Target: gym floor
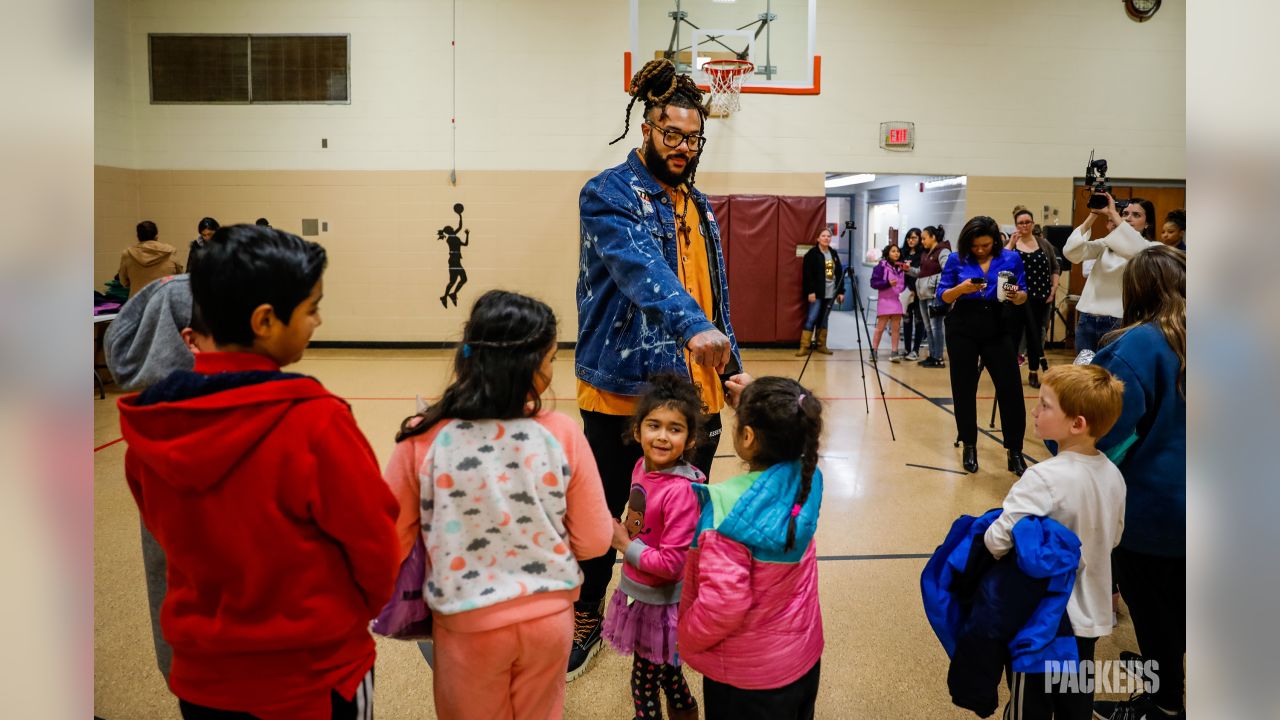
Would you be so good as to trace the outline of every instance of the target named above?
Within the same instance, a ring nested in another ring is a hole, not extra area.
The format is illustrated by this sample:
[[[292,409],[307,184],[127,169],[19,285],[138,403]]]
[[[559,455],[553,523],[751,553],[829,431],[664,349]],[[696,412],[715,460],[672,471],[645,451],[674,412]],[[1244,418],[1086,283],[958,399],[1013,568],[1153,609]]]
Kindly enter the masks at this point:
[[[946,686],[948,660],[923,614],[918,579],[925,563],[956,517],[998,507],[1015,478],[1007,472],[998,430],[988,428],[994,392],[985,374],[979,389],[979,474],[967,475],[960,470],[947,371],[882,361],[878,368],[867,364],[865,394],[857,350],[839,350],[832,356],[814,355],[801,380],[825,401],[825,428],[820,465],[825,477],[825,493],[817,540],[825,638],[817,718],[967,718],[973,715],[951,705]],[[106,720],[163,720],[179,717],[176,700],[167,690],[155,662],[144,583],[137,512],[123,476],[124,451],[115,403],[120,391],[109,385],[107,400],[95,400],[95,714]],[[446,351],[312,349],[294,369],[313,376],[351,403],[357,420],[383,463],[390,454],[399,422],[415,410],[415,395],[437,397],[447,381],[451,354]],[[401,720],[434,718],[430,670],[415,644],[381,640],[378,647],[376,715]],[[606,648],[597,656],[590,671],[568,686],[565,718],[631,718],[630,660]],[[744,350],[744,363],[753,375],[798,376],[805,361],[790,350]],[[554,380],[545,398],[549,406],[577,418],[572,353],[560,351]],[[1136,649],[1132,627],[1122,606],[1116,633],[1097,644],[1098,659],[1116,659],[1121,649]],[[727,437],[721,443],[711,480],[718,483],[742,470]],[[1030,462],[1048,457],[1029,419],[1025,450]],[[701,698],[700,676],[685,668],[695,694]],[[1070,355],[1051,352],[1050,363],[1070,362]],[[1037,391],[1025,387],[1028,411]],[[886,404],[898,439],[891,441]],[[726,435],[732,429],[732,412],[725,412]]]

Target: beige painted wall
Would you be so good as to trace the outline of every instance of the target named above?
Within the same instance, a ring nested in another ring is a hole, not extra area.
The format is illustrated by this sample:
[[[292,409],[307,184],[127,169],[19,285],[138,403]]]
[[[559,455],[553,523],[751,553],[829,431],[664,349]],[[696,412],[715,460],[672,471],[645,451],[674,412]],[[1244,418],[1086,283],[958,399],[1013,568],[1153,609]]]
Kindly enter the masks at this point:
[[[896,173],[1069,177],[1079,174],[1092,147],[1126,178],[1180,178],[1185,176],[1185,6],[1168,2],[1148,24],[1131,23],[1115,0],[926,1],[904,5],[894,0],[819,3],[817,49],[824,59],[820,97],[745,96],[742,113],[710,125],[706,166],[728,172],[817,172],[843,170]],[[447,169],[451,167],[452,2],[445,0],[350,2],[334,0],[219,0],[127,0],[127,53],[100,52],[99,77],[128,76],[137,152],[133,162],[99,159],[104,164],[152,169]],[[485,170],[589,170],[611,165],[617,150],[606,145],[623,126],[622,57],[629,45],[629,5],[623,1],[562,0],[551,13],[543,3],[491,0],[457,4],[457,166],[460,173]],[[353,92],[351,105],[211,106],[150,105],[148,96],[146,39],[148,32],[350,32]],[[917,122],[917,147],[912,153],[890,153],[878,149],[878,123],[889,119]],[[119,22],[99,22],[98,36],[118,33]],[[126,0],[99,0],[115,7]]]
[[[96,174],[95,283],[99,286],[117,272],[121,250],[134,242],[134,227],[139,219],[151,219],[159,225],[160,239],[177,247],[183,263],[198,220],[208,214],[225,223],[250,222],[263,215],[279,228],[299,234],[303,217],[327,221],[329,229],[313,239],[325,246],[329,256],[322,325],[316,340],[413,341],[451,340],[457,336],[468,304],[486,289],[498,287],[529,293],[548,301],[562,319],[561,339],[574,340],[576,333],[575,285],[578,260],[577,197],[590,172],[482,172],[469,174],[467,183],[453,190],[444,171],[193,171],[131,170],[98,166]],[[790,195],[822,195],[822,174],[706,173],[699,176],[699,187],[712,194],[751,193]],[[462,251],[469,279],[456,307],[442,308],[438,299],[448,278],[446,245],[436,239],[436,229],[457,223],[451,209],[454,201],[465,204],[464,226],[472,230],[471,244]]]
[[[622,55],[629,43],[626,1],[566,0],[549,13],[545,4],[504,0],[458,3],[455,89],[451,0],[272,0],[95,0],[96,153],[95,283],[109,279],[140,218],[158,222],[162,238],[184,249],[204,214],[232,223],[265,215],[281,228],[297,231],[304,216],[328,221],[329,232],[318,237],[332,257],[321,340],[444,340],[455,336],[464,310],[438,306],[447,255],[434,230],[453,221],[449,207],[463,201],[473,244],[463,252],[470,280],[463,297],[500,285],[546,298],[564,319],[563,337],[573,337],[578,192],[585,179],[620,160],[640,135],[637,121],[625,142],[608,146],[623,126]],[[821,195],[824,171],[969,175],[968,214],[988,213],[1003,221],[1015,203],[1056,206],[1069,216],[1071,183],[1092,147],[1123,177],[1180,178],[1185,176],[1185,15],[1181,3],[1167,4],[1149,24],[1130,23],[1114,0],[999,2],[819,2],[818,51],[824,59],[820,97],[745,96],[741,114],[711,122],[698,185],[708,192]],[[352,103],[343,105],[211,106],[150,105],[146,41],[149,32],[339,32],[351,34]],[[918,144],[912,153],[888,153],[876,147],[880,120],[915,120]],[[1105,102],[1084,56],[1112,77],[1141,77]],[[456,157],[450,120],[457,89]],[[451,167],[457,167],[457,187],[446,182]]]

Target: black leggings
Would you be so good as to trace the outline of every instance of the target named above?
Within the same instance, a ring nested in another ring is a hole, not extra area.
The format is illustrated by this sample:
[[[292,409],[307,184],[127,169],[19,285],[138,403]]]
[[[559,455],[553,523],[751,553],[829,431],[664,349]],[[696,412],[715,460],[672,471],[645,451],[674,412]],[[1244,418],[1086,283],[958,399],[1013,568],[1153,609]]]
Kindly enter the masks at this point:
[[[1002,316],[1012,312],[999,303],[961,299],[947,316],[945,339],[950,363],[949,368],[958,438],[963,444],[975,444],[977,440],[977,392],[980,375],[979,360],[986,369],[994,384],[1000,413],[1004,448],[1021,453],[1025,434],[1026,412],[1015,350],[1004,327]],[[1011,310],[1020,312],[1021,308],[1014,306]]]
[[[820,676],[820,660],[804,676],[789,684],[778,688],[761,690],[746,690],[715,681],[704,676],[703,683],[704,711],[706,720],[812,720],[814,716]]]
[[[1039,371],[1041,360],[1044,356],[1044,336],[1048,305],[1047,301],[1029,297],[1027,301],[1022,307],[1023,312],[1017,313],[1010,329],[1012,346],[1016,351],[1025,335],[1028,365],[1031,372]]]
[[[1157,673],[1160,682],[1153,698],[1162,709],[1177,711],[1183,708],[1184,677],[1184,658],[1186,647],[1186,557],[1167,557],[1144,554],[1117,547],[1112,554],[1113,572],[1132,619],[1140,653],[1145,659],[1158,661]]]
[[[630,422],[630,415],[612,415],[582,410],[584,432],[600,473],[607,505],[612,516],[620,517],[630,494],[632,473],[637,461],[643,456],[639,443],[623,441]],[[585,576],[579,599],[583,602],[598,602],[604,599],[607,587],[612,577],[617,550],[610,548],[603,556],[579,562]],[[693,464],[709,476],[712,462],[719,443],[721,424],[719,415],[703,417],[703,425],[709,438],[697,447]]]
[[[902,324],[905,352],[909,354],[918,351],[921,346],[926,334],[923,317],[920,312],[920,300],[915,300],[906,309]]]
[[[665,693],[669,709],[684,710],[696,707],[697,703],[692,694],[680,666],[654,663],[635,654],[633,661],[631,684],[636,719],[662,719],[661,695]]]

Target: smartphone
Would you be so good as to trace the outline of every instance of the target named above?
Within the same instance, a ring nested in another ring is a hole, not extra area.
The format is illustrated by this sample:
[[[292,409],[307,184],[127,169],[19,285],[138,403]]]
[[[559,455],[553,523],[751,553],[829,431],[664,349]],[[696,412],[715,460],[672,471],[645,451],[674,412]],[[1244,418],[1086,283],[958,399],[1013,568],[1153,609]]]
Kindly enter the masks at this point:
[[[983,286],[987,285],[987,279],[979,277],[977,278],[973,278],[970,280],[974,285]]]

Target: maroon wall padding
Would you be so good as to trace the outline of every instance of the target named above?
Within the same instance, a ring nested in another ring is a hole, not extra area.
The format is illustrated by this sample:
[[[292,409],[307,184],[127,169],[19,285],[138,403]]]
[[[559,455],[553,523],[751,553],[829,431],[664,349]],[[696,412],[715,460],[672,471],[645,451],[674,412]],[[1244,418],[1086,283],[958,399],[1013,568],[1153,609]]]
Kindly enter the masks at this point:
[[[803,293],[803,258],[796,255],[798,245],[814,245],[820,229],[826,225],[826,197],[785,196],[779,198],[778,206],[777,277],[775,341],[791,341],[799,339],[808,305]]]
[[[708,196],[707,198],[712,212],[718,224],[721,238],[721,248],[727,272],[730,261],[730,227],[729,196]]]
[[[778,196],[734,195],[729,197],[729,212],[732,222],[732,235],[728,243],[732,248],[733,261],[728,268],[731,320],[739,342],[774,342],[777,338],[777,274]]]

